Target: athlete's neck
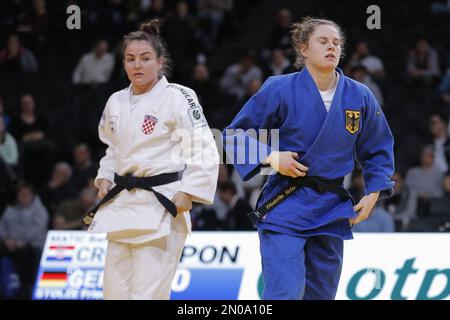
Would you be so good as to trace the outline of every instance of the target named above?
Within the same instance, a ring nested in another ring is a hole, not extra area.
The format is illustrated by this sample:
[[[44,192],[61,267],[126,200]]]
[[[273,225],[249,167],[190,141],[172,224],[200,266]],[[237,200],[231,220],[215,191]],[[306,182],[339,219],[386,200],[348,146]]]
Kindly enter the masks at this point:
[[[307,68],[313,79],[320,91],[326,91],[332,89],[336,84],[337,79],[336,72],[335,70],[325,72],[317,69],[311,66],[307,66]]]
[[[134,95],[138,95],[143,94],[151,90],[155,85],[158,81],[159,80],[153,80],[145,84],[141,85],[132,84],[132,91]]]

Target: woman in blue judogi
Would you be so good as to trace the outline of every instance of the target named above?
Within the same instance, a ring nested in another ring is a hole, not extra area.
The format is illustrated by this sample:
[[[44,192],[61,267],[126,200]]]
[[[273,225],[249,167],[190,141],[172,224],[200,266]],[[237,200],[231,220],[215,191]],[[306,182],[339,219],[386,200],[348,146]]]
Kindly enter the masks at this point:
[[[258,92],[250,99],[223,133],[225,150],[228,158],[242,178],[246,180],[259,173],[262,167],[269,166],[277,172],[267,180],[257,204],[257,209],[250,215],[259,232],[264,284],[263,299],[334,299],[337,289],[341,271],[343,254],[343,240],[352,239],[351,226],[367,218],[381,194],[390,196],[393,185],[391,178],[394,170],[393,147],[393,137],[378,102],[367,87],[345,76],[337,66],[340,58],[344,40],[340,27],[330,20],[307,18],[301,23],[294,24],[292,35],[293,44],[297,54],[297,64],[304,67],[302,71],[286,75],[270,77]],[[356,204],[343,186],[343,177],[352,171],[355,159],[362,165],[365,183],[365,196]],[[270,141],[266,144],[261,141],[260,129],[267,129],[278,134],[279,144],[278,149]]]

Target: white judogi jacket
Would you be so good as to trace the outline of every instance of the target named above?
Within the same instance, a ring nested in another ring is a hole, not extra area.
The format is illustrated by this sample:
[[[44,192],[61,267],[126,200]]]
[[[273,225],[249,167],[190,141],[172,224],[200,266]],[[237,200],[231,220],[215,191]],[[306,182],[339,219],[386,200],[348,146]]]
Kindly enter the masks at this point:
[[[122,175],[129,173],[138,177],[143,177],[184,170],[182,180],[153,188],[170,199],[179,191],[190,194],[196,202],[212,204],[217,185],[219,158],[217,148],[211,131],[202,113],[201,107],[193,90],[177,84],[170,84],[164,76],[150,91],[138,97],[139,101],[132,105],[132,92],[130,87],[112,94],[107,103],[99,127],[99,137],[108,147],[105,155],[101,160],[95,183],[98,187],[98,179],[103,178],[113,182],[115,173]],[[170,232],[170,224],[172,217],[151,192],[141,189],[134,189],[130,191],[124,190],[112,200],[99,208],[92,223],[89,228],[89,232],[108,233],[108,239],[124,242],[139,243],[165,236]],[[188,233],[192,230],[189,212],[183,214]]]

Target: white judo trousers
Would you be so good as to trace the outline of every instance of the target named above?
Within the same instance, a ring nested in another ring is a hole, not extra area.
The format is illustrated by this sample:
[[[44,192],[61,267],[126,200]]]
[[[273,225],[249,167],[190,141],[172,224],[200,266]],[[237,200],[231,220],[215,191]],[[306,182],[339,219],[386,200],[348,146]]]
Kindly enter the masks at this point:
[[[175,218],[171,218],[171,231],[167,236],[139,244],[123,243],[112,240],[108,241],[103,283],[104,300],[170,300],[171,284],[180,259],[187,235],[187,231],[181,214]]]

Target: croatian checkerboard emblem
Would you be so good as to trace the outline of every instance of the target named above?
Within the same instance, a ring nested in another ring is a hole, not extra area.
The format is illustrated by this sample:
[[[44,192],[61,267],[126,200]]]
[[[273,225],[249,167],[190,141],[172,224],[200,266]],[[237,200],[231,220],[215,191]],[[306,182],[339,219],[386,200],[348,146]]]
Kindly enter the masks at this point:
[[[158,120],[157,118],[151,115],[145,115],[144,121],[142,125],[142,129],[143,133],[148,135],[152,133],[155,127]]]

